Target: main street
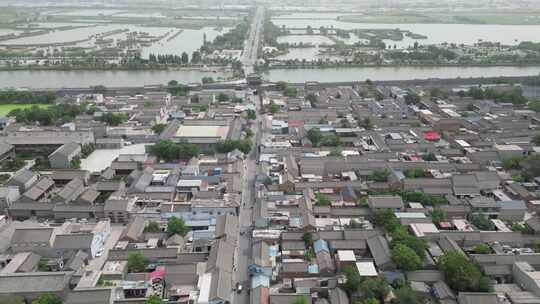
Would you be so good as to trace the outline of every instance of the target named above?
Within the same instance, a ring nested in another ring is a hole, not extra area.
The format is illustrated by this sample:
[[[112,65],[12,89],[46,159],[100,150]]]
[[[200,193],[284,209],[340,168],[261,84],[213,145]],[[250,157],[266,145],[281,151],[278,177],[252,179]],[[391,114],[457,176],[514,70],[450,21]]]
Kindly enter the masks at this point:
[[[263,6],[259,6],[256,10],[252,23],[248,37],[244,44],[244,49],[241,61],[243,66],[244,72],[246,76],[254,72],[254,67],[256,63],[258,56],[259,45],[264,25],[264,16],[265,14]]]
[[[252,258],[252,252],[251,231],[253,206],[255,201],[255,182],[257,171],[258,147],[261,141],[261,131],[262,120],[259,113],[260,105],[259,95],[253,95],[256,108],[257,116],[252,125],[252,129],[254,133],[253,140],[254,138],[252,151],[245,157],[244,166],[242,200],[239,215],[239,228],[238,243],[235,255],[235,269],[233,275],[233,284],[240,283],[243,287],[241,293],[234,293],[233,304],[245,304],[249,303],[250,278],[248,274],[248,267]]]

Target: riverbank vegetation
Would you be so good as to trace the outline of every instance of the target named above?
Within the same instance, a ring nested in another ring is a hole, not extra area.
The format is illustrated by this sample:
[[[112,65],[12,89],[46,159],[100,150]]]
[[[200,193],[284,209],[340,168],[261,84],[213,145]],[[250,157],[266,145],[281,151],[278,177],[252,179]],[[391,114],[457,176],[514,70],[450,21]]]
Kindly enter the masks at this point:
[[[424,23],[435,24],[484,24],[507,25],[536,25],[540,24],[540,20],[535,13],[521,12],[515,12],[497,13],[493,12],[479,13],[471,13],[461,12],[458,14],[452,13],[430,12],[402,12],[376,13],[375,12],[367,14],[337,16],[337,20],[344,22],[357,23],[373,23],[396,24]]]
[[[64,123],[72,121],[76,116],[86,112],[86,105],[73,105],[65,104],[63,105],[55,105],[45,108],[37,106],[21,109],[21,108],[11,111],[7,116],[13,116],[18,123],[33,124],[38,123],[45,126],[54,125],[60,125]]]
[[[0,104],[50,104],[54,102],[56,98],[56,94],[53,92],[41,93],[28,91],[6,90],[0,90]]]

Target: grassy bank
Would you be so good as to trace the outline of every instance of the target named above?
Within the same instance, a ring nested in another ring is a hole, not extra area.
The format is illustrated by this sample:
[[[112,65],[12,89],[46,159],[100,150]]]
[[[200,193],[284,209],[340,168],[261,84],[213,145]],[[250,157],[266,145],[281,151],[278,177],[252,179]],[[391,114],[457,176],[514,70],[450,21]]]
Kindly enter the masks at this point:
[[[21,109],[30,108],[34,106],[39,106],[37,107],[46,108],[50,106],[46,104],[0,104],[0,117],[4,117],[8,114],[13,110],[17,109]]]

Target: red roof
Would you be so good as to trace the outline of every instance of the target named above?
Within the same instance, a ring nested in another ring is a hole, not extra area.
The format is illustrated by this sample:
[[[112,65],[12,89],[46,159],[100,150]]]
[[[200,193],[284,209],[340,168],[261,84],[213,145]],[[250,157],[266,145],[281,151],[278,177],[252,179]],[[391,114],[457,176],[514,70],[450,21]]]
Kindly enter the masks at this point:
[[[147,281],[152,282],[156,279],[164,279],[166,273],[165,268],[164,266],[159,266],[152,272],[147,274]]]
[[[452,224],[449,222],[440,222],[439,225],[442,228],[448,229],[452,228]]]
[[[288,126],[291,127],[303,127],[304,125],[304,121],[300,120],[289,120],[288,122]]]
[[[430,141],[436,141],[440,140],[440,134],[434,131],[427,131],[429,132],[424,132],[424,139]]]

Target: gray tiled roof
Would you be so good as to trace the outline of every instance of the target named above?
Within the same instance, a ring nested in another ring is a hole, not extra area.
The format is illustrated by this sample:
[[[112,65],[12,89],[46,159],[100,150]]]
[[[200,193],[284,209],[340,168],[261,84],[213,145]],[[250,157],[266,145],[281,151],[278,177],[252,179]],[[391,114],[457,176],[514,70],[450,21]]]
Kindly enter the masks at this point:
[[[214,269],[211,280],[209,296],[209,300],[214,300],[221,299],[227,302],[230,302],[230,298],[232,287],[232,277],[230,273],[221,269]]]
[[[0,275],[0,294],[23,293],[34,293],[57,292],[63,291],[66,287],[73,272],[32,272],[30,273],[17,273]]]
[[[94,237],[94,235],[90,233],[78,233],[74,234],[57,234],[54,239],[53,248],[58,249],[83,249],[90,248]]]
[[[114,297],[115,289],[107,288],[79,288],[81,289],[76,289],[69,292],[66,297],[65,304],[96,304],[94,303],[108,304],[113,303]]]
[[[49,242],[53,233],[54,228],[45,227],[41,228],[19,228],[15,229],[11,239],[11,243],[28,243],[45,242]]]
[[[22,195],[29,198],[32,200],[36,200],[53,186],[54,186],[54,181],[47,177],[44,177],[36,183]]]
[[[53,157],[55,155],[59,155],[66,156],[66,157],[71,155],[79,149],[79,144],[75,143],[67,143],[63,145],[59,147],[59,148],[49,155],[49,157]]]
[[[368,246],[372,256],[375,261],[376,265],[380,267],[385,264],[391,262],[390,251],[389,246],[387,241],[384,237],[380,236],[376,236],[369,239],[367,241]]]
[[[235,215],[225,214],[227,215],[222,215],[217,217],[216,221],[215,232],[216,237],[220,237],[225,236],[229,238],[232,238],[236,239],[236,236],[238,232],[238,219]]]
[[[207,272],[212,271],[216,268],[219,268],[223,270],[228,272],[232,272],[233,262],[233,258],[235,246],[224,240],[219,240],[214,243],[212,247],[208,258],[206,270]]]

